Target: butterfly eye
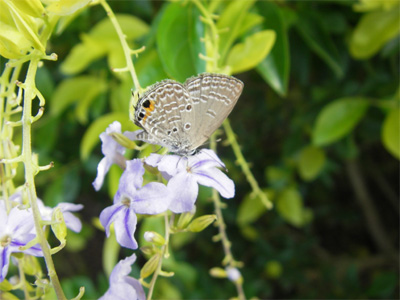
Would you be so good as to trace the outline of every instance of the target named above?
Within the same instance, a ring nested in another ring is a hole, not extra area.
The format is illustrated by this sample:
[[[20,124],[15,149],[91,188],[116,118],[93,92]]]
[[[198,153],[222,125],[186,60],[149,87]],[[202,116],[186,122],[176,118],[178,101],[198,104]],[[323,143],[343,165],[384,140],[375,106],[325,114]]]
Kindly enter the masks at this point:
[[[175,134],[178,130],[175,126],[172,130]]]
[[[191,111],[192,109],[192,107],[189,103],[186,107],[187,112],[188,111]]]

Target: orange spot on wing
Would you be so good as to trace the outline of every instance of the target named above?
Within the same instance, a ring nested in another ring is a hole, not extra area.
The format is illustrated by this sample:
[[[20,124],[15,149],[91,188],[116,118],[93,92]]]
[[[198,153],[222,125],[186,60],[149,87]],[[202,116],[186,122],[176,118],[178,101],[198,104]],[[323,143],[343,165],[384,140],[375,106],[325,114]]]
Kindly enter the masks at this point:
[[[154,111],[155,107],[154,105],[154,101],[150,101],[150,106],[146,108],[145,109],[146,112],[144,117],[143,117],[142,121],[144,124],[148,116],[150,116],[150,114]]]

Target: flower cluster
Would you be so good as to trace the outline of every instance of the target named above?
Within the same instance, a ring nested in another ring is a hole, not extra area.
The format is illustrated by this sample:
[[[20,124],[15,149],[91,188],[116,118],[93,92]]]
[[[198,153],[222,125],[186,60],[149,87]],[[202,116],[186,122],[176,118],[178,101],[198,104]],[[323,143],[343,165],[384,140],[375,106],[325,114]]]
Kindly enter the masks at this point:
[[[132,249],[137,249],[138,245],[134,236],[137,223],[137,214],[154,215],[170,210],[174,213],[181,213],[193,211],[198,194],[199,184],[214,188],[225,198],[232,198],[235,192],[234,183],[219,168],[226,168],[222,162],[213,151],[204,149],[194,155],[186,157],[177,155],[166,155],[152,154],[143,161],[139,159],[126,160],[124,156],[125,150],[110,134],[121,135],[121,126],[120,122],[113,122],[100,136],[104,157],[98,165],[97,176],[93,183],[94,188],[98,191],[101,187],[105,177],[111,165],[116,164],[125,168],[119,182],[119,186],[111,206],[105,208],[100,215],[100,221],[106,231],[106,235],[110,236],[110,227],[113,223],[117,241],[121,246]],[[110,288],[101,299],[144,299],[145,297],[143,289],[139,282],[133,278],[127,276],[131,270],[130,266],[137,257],[133,255],[117,263],[110,277]],[[167,183],[151,182],[143,186],[143,176],[145,172],[144,164],[158,169]],[[133,140],[138,132],[124,132],[122,137]]]
[[[113,133],[121,134],[121,126],[119,122],[114,122],[100,135],[104,157],[99,164],[97,176],[93,184],[97,191],[100,187],[108,170],[112,163],[126,166],[120,179],[118,191],[115,195],[113,204],[103,210],[99,218],[106,231],[108,237],[110,233],[110,226],[113,222],[118,243],[122,246],[135,250],[138,246],[134,237],[137,221],[136,213],[142,214],[155,215],[169,210],[175,213],[191,212],[194,208],[198,193],[198,184],[214,188],[225,198],[233,198],[235,190],[233,181],[226,176],[218,167],[226,168],[222,162],[212,150],[204,149],[195,155],[185,157],[177,155],[166,155],[152,154],[144,160],[145,164],[157,168],[168,182],[167,185],[156,182],[152,182],[142,186],[145,169],[140,159],[134,159],[130,161],[121,162],[125,150],[109,135]],[[136,136],[131,132],[125,132],[124,136],[129,137]]]
[[[8,214],[4,200],[0,199],[0,282],[4,280],[8,271],[11,253],[21,252],[35,256],[43,256],[41,248],[39,244],[34,245],[24,250],[24,247],[36,237],[36,231],[32,211],[24,202],[21,192],[17,192],[8,198],[11,208]],[[46,207],[40,199],[37,199],[40,212],[43,221],[51,221],[53,212],[56,208],[60,209],[63,214],[65,223],[67,227],[76,232],[81,230],[82,225],[79,219],[70,212],[79,211],[84,206],[68,203],[60,203],[54,208]]]

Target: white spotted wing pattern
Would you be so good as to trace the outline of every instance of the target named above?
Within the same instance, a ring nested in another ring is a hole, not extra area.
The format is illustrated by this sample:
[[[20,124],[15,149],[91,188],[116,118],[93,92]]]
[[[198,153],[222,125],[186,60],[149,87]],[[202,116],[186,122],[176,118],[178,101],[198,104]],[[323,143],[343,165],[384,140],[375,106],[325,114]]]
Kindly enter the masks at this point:
[[[190,78],[183,84],[172,80],[164,80],[151,86],[138,101],[135,111],[134,118],[135,124],[144,129],[136,135],[138,139],[149,143],[156,144],[166,147],[172,152],[182,155],[190,155],[209,138],[214,131],[218,128],[233,109],[243,89],[243,83],[239,80],[230,76],[219,74],[204,73]]]

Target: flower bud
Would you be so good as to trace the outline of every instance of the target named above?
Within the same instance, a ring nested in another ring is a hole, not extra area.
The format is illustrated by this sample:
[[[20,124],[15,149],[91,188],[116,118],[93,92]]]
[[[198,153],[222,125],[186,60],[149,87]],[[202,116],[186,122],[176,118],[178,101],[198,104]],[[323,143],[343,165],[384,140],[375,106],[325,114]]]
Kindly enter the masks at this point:
[[[55,208],[52,214],[52,221],[54,222],[51,226],[52,230],[56,237],[61,243],[65,243],[65,238],[67,234],[67,229],[62,212],[61,212],[60,208]]]
[[[157,268],[160,260],[161,258],[161,254],[158,253],[153,256],[147,261],[143,267],[140,272],[140,277],[144,279],[154,273],[154,272]]]
[[[193,220],[188,227],[188,230],[192,232],[199,232],[203,230],[207,227],[217,219],[216,215],[204,215]]]
[[[116,132],[113,132],[109,134],[117,143],[124,147],[128,149],[134,149],[136,144],[134,142],[124,135],[120,133]]]
[[[25,274],[29,275],[34,276],[40,273],[42,269],[41,268],[40,264],[37,258],[33,256],[29,255],[24,255],[22,262],[23,269]]]
[[[226,270],[227,276],[230,281],[235,282],[240,282],[242,281],[242,277],[240,272],[237,268],[231,267],[227,267]]]
[[[218,278],[226,278],[227,276],[227,274],[225,270],[221,268],[217,267],[213,267],[215,268],[211,268],[209,272],[211,276]]]
[[[146,231],[144,234],[144,239],[148,242],[153,243],[158,246],[161,246],[165,244],[165,239],[159,234],[153,231]]]
[[[177,224],[177,229],[185,229],[193,218],[194,216],[194,212],[185,212],[180,215]]]

